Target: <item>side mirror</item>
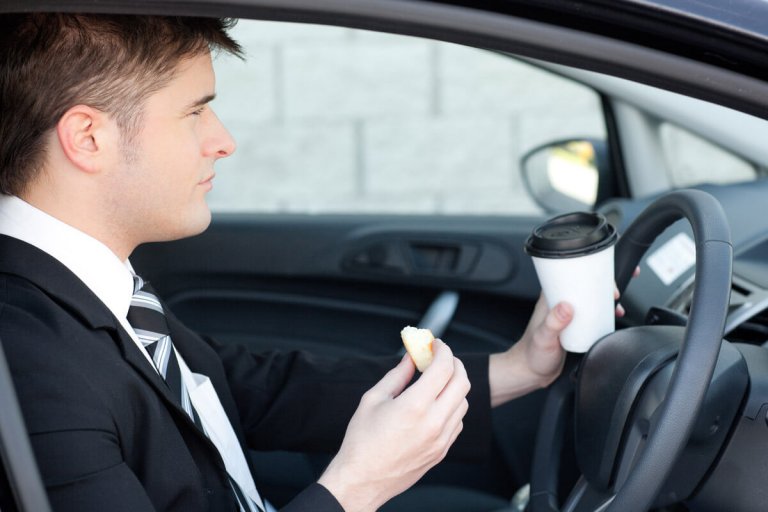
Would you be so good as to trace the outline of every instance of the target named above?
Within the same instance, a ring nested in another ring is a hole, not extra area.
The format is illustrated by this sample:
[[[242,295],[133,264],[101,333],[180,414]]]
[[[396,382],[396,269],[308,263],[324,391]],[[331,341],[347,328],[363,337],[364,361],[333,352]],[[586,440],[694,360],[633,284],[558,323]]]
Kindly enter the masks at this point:
[[[610,190],[607,186],[612,180],[606,142],[602,140],[590,139],[573,139],[549,143],[534,149],[522,156],[521,167],[524,182],[533,199],[548,213],[592,210],[599,201],[606,198],[600,192]]]

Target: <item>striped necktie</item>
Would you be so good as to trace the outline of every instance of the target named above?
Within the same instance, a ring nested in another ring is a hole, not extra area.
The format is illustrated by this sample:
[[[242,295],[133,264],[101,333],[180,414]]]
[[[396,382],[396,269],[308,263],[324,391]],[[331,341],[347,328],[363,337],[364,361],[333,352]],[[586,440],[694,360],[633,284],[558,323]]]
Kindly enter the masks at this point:
[[[133,328],[142,344],[153,361],[158,372],[163,378],[177,401],[194,422],[200,430],[208,436],[205,428],[191,402],[188,391],[183,382],[178,360],[170,336],[170,330],[162,306],[149,283],[145,282],[141,277],[134,275],[134,291],[127,317],[128,321]],[[240,512],[263,512],[262,508],[251,499],[247,495],[233,478],[229,476],[230,485],[239,504]]]

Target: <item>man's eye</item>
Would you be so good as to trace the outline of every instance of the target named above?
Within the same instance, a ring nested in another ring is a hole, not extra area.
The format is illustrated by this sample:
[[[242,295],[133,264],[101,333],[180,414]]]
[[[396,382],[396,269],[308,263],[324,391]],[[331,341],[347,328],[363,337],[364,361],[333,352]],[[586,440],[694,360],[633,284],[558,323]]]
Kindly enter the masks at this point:
[[[201,115],[205,109],[207,107],[203,106],[191,112],[190,115],[197,116]]]

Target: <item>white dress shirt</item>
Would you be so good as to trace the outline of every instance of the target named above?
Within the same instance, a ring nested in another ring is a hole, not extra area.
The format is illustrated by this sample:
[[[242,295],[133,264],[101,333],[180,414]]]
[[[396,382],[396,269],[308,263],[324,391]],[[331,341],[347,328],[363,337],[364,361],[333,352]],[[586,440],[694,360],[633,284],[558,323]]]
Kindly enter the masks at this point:
[[[128,260],[122,261],[104,244],[81,231],[51,216],[17,197],[0,194],[0,233],[31,244],[59,261],[77,276],[109,309],[136,344],[151,366],[155,366],[127,319],[133,293],[133,270]],[[177,350],[177,355],[183,381],[189,392],[190,398],[211,440],[221,455],[228,473],[253,500],[264,508],[241,448],[216,392],[207,376],[191,372]]]

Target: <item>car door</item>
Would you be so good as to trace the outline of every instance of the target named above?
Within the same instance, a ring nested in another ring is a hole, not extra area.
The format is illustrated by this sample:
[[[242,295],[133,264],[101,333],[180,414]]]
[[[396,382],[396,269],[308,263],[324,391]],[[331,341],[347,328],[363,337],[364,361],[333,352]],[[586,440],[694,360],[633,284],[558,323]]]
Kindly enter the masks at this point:
[[[527,153],[551,142],[571,139],[608,140],[600,96],[589,88],[505,55],[439,42],[337,27],[241,20],[233,35],[244,44],[245,61],[217,59],[217,99],[212,106],[240,144],[233,157],[219,162],[214,188],[209,197],[214,222],[205,233],[190,239],[141,247],[132,257],[132,263],[158,289],[176,315],[193,329],[227,343],[243,343],[253,350],[296,349],[336,355],[390,355],[403,352],[399,332],[406,324],[430,328],[458,353],[503,351],[520,337],[539,292],[538,280],[523,245],[532,228],[547,216],[524,185],[520,166]],[[491,461],[481,464],[441,464],[422,483],[453,484],[507,496],[528,481],[533,439],[543,395],[536,393],[494,411],[497,448]],[[279,504],[318,476],[329,458],[317,454],[256,453],[259,486]]]

